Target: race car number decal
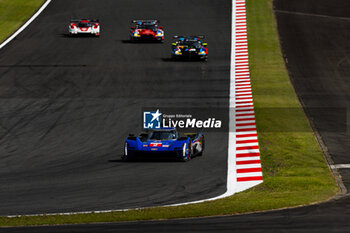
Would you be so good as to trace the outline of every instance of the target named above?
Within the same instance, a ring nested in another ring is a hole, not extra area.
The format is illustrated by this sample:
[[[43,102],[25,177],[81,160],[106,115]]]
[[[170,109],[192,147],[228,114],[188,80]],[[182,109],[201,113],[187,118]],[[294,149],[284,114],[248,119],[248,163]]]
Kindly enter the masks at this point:
[[[150,143],[150,146],[153,147],[161,147],[162,143]]]

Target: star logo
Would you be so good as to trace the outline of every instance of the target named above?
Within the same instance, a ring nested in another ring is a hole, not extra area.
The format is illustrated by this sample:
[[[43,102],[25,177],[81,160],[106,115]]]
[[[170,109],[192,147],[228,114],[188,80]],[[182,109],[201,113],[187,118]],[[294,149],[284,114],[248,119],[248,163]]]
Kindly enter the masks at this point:
[[[153,117],[151,121],[152,122],[155,120],[159,121],[159,117],[163,114],[159,113],[159,109],[156,109],[158,110],[154,113],[151,113],[151,114]]]
[[[143,128],[146,129],[157,129],[161,128],[161,120],[162,112],[161,114],[158,108],[157,111],[147,111],[143,112]]]

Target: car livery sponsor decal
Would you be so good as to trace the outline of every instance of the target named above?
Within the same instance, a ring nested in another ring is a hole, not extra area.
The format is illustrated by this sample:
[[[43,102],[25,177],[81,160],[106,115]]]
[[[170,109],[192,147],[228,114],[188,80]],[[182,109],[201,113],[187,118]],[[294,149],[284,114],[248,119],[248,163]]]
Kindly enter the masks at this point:
[[[161,147],[162,145],[162,143],[150,143],[150,147]]]

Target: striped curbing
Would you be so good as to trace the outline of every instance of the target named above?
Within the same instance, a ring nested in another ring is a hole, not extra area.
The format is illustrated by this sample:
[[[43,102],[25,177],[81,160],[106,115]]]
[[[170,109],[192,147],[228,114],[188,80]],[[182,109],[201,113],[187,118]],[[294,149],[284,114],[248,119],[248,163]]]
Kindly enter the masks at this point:
[[[235,21],[235,34],[236,39],[235,48],[235,63],[234,61],[235,71],[234,75],[235,81],[235,92],[234,96],[235,102],[235,108],[234,112],[235,116],[236,148],[235,164],[236,170],[236,187],[235,192],[239,192],[245,190],[263,182],[263,178],[258,140],[256,127],[252,93],[250,78],[248,50],[246,14],[245,0],[236,0],[235,5],[236,14]]]

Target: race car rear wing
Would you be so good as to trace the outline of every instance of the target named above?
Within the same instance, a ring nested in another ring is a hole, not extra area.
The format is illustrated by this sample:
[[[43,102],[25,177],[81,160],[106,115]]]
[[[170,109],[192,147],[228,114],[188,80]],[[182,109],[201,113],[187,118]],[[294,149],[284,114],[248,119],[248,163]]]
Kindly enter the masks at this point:
[[[191,37],[203,39],[206,37],[204,35],[190,36],[189,36],[176,35],[172,37],[176,39],[181,38],[189,38]]]
[[[97,19],[91,19],[93,20],[87,19],[72,19],[71,18],[70,23],[78,23],[84,20],[89,21],[92,23],[99,23],[99,20]]]
[[[145,23],[160,23],[160,21],[158,20],[132,20],[132,23],[136,23],[140,22]]]

